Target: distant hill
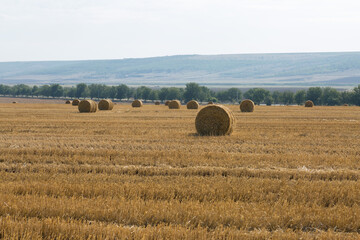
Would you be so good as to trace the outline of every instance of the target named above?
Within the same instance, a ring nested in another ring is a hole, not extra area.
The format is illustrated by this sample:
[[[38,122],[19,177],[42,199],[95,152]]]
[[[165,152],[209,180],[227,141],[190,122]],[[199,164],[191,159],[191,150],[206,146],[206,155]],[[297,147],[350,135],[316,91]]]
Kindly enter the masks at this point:
[[[189,82],[194,82],[211,87],[228,87],[232,86],[241,87],[294,87],[327,86],[342,88],[349,88],[360,84],[360,52],[346,52],[342,53],[304,53],[282,54],[250,54],[228,55],[187,55],[134,59],[108,60],[66,61],[20,62],[0,62],[0,83],[12,85],[22,83],[34,85],[57,83],[64,85],[74,85],[81,82],[90,83],[102,83],[112,85],[117,85],[123,83],[132,86],[144,85],[149,86],[183,86]]]

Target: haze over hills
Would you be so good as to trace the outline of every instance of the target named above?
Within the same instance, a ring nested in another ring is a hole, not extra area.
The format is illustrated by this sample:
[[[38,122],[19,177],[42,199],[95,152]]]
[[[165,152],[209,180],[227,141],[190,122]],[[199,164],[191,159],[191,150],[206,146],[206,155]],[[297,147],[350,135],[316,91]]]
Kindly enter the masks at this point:
[[[0,62],[0,83],[11,85],[23,83],[30,85],[36,85],[56,83],[64,85],[74,85],[78,83],[102,83],[110,85],[126,84],[130,86],[146,85],[151,87],[160,86],[183,86],[189,82],[195,82],[210,87],[295,87],[328,86],[339,88],[351,88],[360,84],[360,52],[342,52],[338,53],[303,53],[281,54],[249,54],[227,55],[187,55],[134,59],[107,60],[69,61],[16,62]]]

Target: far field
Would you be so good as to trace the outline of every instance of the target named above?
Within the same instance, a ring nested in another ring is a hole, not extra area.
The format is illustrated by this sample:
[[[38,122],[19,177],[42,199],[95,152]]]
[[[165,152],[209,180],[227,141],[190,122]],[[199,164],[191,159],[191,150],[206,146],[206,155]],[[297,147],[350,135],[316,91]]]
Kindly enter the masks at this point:
[[[300,106],[256,106],[254,113],[241,113],[238,106],[230,106],[237,120],[235,130],[231,136],[203,137],[196,135],[194,121],[198,110],[187,110],[185,106],[178,110],[170,110],[164,106],[146,105],[136,110],[129,105],[116,105],[112,111],[99,111],[95,113],[78,113],[77,107],[61,104],[0,103],[0,238],[11,239],[23,238],[42,239],[117,238],[172,239],[177,238],[200,239],[250,238],[255,239],[277,239],[320,238],[355,239],[360,237],[360,107],[321,107],[307,108]]]

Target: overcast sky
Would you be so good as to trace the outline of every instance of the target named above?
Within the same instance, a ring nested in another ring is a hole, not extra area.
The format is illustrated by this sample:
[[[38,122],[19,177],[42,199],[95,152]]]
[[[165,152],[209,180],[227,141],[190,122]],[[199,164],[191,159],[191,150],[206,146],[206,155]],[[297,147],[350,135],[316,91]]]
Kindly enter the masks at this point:
[[[0,0],[0,61],[67,60],[133,58],[185,54],[222,54],[255,53],[298,52],[349,51],[360,51],[360,0],[125,0]]]

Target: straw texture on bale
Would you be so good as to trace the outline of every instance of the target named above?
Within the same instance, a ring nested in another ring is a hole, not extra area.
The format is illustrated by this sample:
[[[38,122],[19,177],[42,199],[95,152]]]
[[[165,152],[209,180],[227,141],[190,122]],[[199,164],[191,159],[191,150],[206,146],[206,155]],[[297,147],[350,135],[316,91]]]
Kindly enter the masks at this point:
[[[165,101],[165,106],[168,106],[171,101],[170,100],[166,100],[168,101]]]
[[[114,103],[109,99],[105,99],[101,100],[98,104],[99,111],[100,110],[112,110],[114,106]]]
[[[78,108],[79,112],[96,112],[97,110],[97,105],[95,101],[91,100],[83,100],[78,104]]]
[[[233,132],[233,127],[235,124],[235,119],[230,109],[227,108],[221,105],[208,105],[199,111],[196,118],[195,122],[195,126],[198,134],[203,135],[219,136],[220,135],[229,135]]]
[[[253,101],[248,99],[243,100],[240,104],[240,108],[241,112],[253,112],[255,107],[255,105]]]
[[[142,101],[140,100],[134,100],[132,103],[132,107],[142,107],[143,105]]]
[[[196,100],[192,100],[188,102],[187,105],[187,109],[198,109],[199,108],[199,104]]]
[[[210,101],[209,100],[208,105],[214,104],[212,101]]]
[[[67,104],[71,104],[71,102],[72,101],[68,100],[64,103]]]
[[[179,100],[172,100],[168,105],[169,109],[180,109],[181,104]]]
[[[78,99],[74,99],[72,102],[73,107],[74,106],[78,106],[80,102],[80,100]]]
[[[156,100],[155,105],[160,105],[160,103],[161,102],[157,101]]]
[[[314,105],[314,104],[311,100],[307,100],[305,103],[305,107],[313,107]]]

